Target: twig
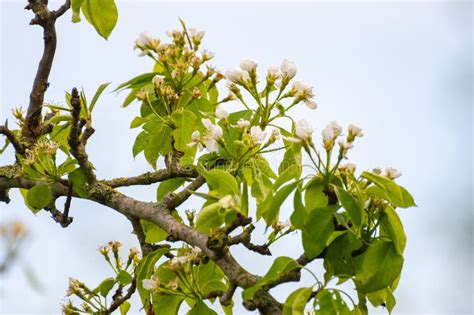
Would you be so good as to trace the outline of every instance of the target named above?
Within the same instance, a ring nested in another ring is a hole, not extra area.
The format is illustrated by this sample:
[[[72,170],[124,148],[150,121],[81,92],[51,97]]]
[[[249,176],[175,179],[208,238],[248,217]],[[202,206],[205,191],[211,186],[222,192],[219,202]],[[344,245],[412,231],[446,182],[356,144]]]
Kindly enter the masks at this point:
[[[0,134],[3,134],[10,142],[13,146],[15,150],[18,154],[22,155],[25,153],[25,149],[24,147],[13,133],[12,131],[7,128],[7,126],[2,126],[4,125],[0,126]]]
[[[116,310],[122,304],[126,301],[131,298],[136,289],[136,278],[133,278],[133,279],[129,288],[126,294],[122,296],[121,286],[119,289],[118,288],[113,298],[113,302],[110,306],[106,312],[106,314],[110,314]]]
[[[102,181],[107,185],[112,188],[123,187],[127,186],[140,185],[148,185],[159,182],[176,177],[187,177],[194,178],[198,176],[198,172],[193,168],[188,169],[182,169],[177,173],[171,173],[168,169],[164,169],[158,170],[154,172],[148,172],[137,176],[131,177],[121,177],[109,180]]]
[[[252,225],[248,226],[250,227],[245,228],[243,232],[237,236],[231,237],[229,239],[228,245],[232,245],[241,244],[245,246],[246,248],[250,250],[258,253],[262,255],[272,255],[269,249],[267,244],[261,245],[256,245],[251,242],[251,235],[252,231],[256,228]]]
[[[84,144],[79,140],[81,132],[80,121],[81,103],[78,91],[76,88],[73,88],[71,94],[71,105],[73,108],[72,113],[72,117],[70,133],[68,139],[68,143],[70,147],[70,151],[73,156],[77,159],[78,163],[84,172],[87,178],[89,184],[96,182],[96,177],[93,171],[92,166],[88,160],[88,156],[86,152]]]
[[[231,304],[233,296],[237,288],[236,284],[232,282],[231,282],[228,289],[222,296],[220,299],[220,303],[225,306],[227,306]]]

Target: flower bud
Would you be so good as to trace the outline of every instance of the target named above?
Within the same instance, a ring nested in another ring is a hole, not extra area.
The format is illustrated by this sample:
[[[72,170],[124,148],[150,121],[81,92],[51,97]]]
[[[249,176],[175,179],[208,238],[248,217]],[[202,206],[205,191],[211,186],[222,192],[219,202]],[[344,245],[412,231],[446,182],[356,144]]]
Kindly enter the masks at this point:
[[[283,80],[286,82],[290,81],[296,74],[297,72],[297,68],[295,64],[295,63],[292,62],[286,59],[284,59],[280,67],[281,72]]]

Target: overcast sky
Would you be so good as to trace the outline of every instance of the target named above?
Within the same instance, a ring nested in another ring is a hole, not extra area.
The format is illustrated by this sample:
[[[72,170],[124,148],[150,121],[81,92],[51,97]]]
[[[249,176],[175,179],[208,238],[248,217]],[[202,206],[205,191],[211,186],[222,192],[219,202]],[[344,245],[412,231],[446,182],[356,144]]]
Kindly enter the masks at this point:
[[[365,135],[350,153],[350,161],[356,162],[360,171],[377,166],[394,166],[404,173],[398,181],[414,195],[418,208],[399,210],[408,236],[405,265],[399,287],[396,292],[397,302],[395,313],[440,313],[451,314],[472,313],[473,301],[472,246],[473,242],[472,129],[472,5],[468,2],[288,2],[179,2],[130,1],[118,3],[120,18],[108,42],[99,37],[87,23],[71,24],[69,13],[58,22],[58,49],[46,99],[62,103],[65,90],[82,86],[90,95],[100,83],[112,81],[112,87],[152,68],[151,61],[136,56],[132,49],[135,38],[144,30],[163,38],[165,31],[179,26],[178,17],[182,18],[191,26],[206,30],[204,47],[216,53],[214,63],[221,71],[236,65],[245,57],[257,60],[261,71],[285,58],[295,61],[298,66],[298,78],[313,84],[319,109],[310,112],[304,105],[294,110],[295,117],[310,119],[318,135],[327,122],[337,120],[343,127],[352,122],[363,127]],[[58,313],[67,288],[67,276],[73,276],[95,286],[109,272],[96,250],[98,246],[112,239],[121,241],[126,248],[137,245],[128,222],[113,210],[74,199],[72,209],[74,224],[63,230],[43,212],[34,217],[24,205],[18,193],[13,191],[10,205],[0,204],[0,223],[19,218],[31,229],[31,236],[17,265],[0,278],[0,313]],[[32,14],[23,10],[26,1],[2,1],[0,5],[0,68],[0,120],[11,118],[10,109],[18,105],[27,106],[29,91],[42,48],[41,29],[27,24]],[[150,169],[142,157],[133,160],[131,149],[137,131],[127,129],[139,106],[119,108],[124,95],[109,93],[100,100],[94,116],[95,133],[87,148],[100,178],[133,175]],[[236,250],[244,266],[262,275],[271,264],[270,260]],[[276,245],[274,255],[298,256],[302,249],[289,240]],[[154,200],[155,186],[123,190],[140,199]],[[32,268],[41,285],[40,292],[33,290],[24,273],[24,268]],[[285,286],[274,293],[281,300],[285,299],[291,287]],[[0,157],[0,165],[12,161],[11,155]],[[321,275],[321,266],[315,263],[310,268]],[[311,283],[310,275],[304,274],[306,285]]]

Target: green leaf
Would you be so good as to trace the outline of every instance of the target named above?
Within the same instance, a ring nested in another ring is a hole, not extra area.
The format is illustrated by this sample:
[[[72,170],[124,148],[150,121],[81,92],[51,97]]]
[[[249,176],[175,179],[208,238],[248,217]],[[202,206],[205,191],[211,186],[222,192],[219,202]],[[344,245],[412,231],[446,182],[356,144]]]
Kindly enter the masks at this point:
[[[119,307],[120,313],[121,315],[125,315],[127,314],[131,307],[131,305],[128,301],[124,301]]]
[[[335,191],[339,201],[346,210],[351,220],[355,226],[356,226],[359,230],[362,224],[363,214],[363,208],[360,203],[359,203],[352,197],[350,193],[339,187],[335,187]]]
[[[350,277],[354,275],[354,269],[352,257],[351,255],[353,251],[359,248],[362,244],[362,242],[356,239],[354,235],[351,233],[346,232],[335,239],[329,244],[325,253],[324,258],[324,266],[326,270],[330,275],[334,275],[342,278],[346,278]]]
[[[303,227],[308,213],[302,201],[302,194],[299,188],[295,190],[294,199],[294,203],[293,201],[294,210],[290,218],[292,224],[295,228],[300,229]]]
[[[412,207],[416,205],[413,198],[407,190],[401,186],[397,185],[393,180],[371,173],[363,172],[361,176],[369,180],[384,191],[388,199],[391,203],[397,207],[404,208]]]
[[[341,296],[339,292],[335,290],[331,291],[327,290],[321,290],[317,295],[314,302],[315,308],[317,314],[326,315],[331,315],[335,314],[342,315],[350,315],[351,313],[347,305]]]
[[[190,315],[217,315],[217,313],[208,307],[203,301],[199,300],[187,314]]]
[[[137,90],[147,85],[151,85],[153,77],[159,73],[153,72],[149,73],[147,73],[139,75],[119,85],[113,92],[116,92],[125,89],[137,89]]]
[[[102,281],[94,291],[98,292],[104,297],[106,297],[115,284],[115,279],[113,278],[106,278],[106,279]]]
[[[355,260],[356,271],[355,278],[355,282],[357,287],[360,292],[368,293],[378,291],[391,285],[397,278],[400,274],[403,264],[403,258],[397,251],[393,243],[378,240],[371,244],[365,253],[359,256]]]
[[[89,112],[92,112],[100,96],[103,92],[108,86],[110,83],[109,81],[108,83],[104,83],[100,85],[95,94],[89,106]]]
[[[87,198],[89,197],[89,193],[87,189],[87,178],[84,172],[81,168],[78,168],[72,172],[68,175],[68,177],[71,182],[73,186],[73,191],[82,198]]]
[[[80,14],[80,10],[85,0],[71,0],[71,7],[73,15],[72,16],[72,21],[73,23],[77,23],[81,21]]]
[[[310,259],[317,257],[322,252],[326,246],[326,243],[328,239],[334,231],[333,215],[337,209],[337,206],[329,206],[325,208],[318,208],[314,209],[310,212],[308,217],[302,230],[302,240],[305,253]]]
[[[196,221],[196,231],[207,232],[214,228],[220,227],[224,223],[225,217],[227,210],[221,207],[221,206],[218,202],[214,202],[202,208],[199,212]]]
[[[132,282],[133,278],[129,273],[124,270],[121,270],[117,275],[116,280],[120,282],[121,284],[126,285],[130,284]]]
[[[223,170],[218,169],[214,169],[210,171],[203,174],[209,186],[213,191],[217,192],[220,196],[233,195],[237,196],[239,194],[239,190],[237,180],[229,173]]]
[[[153,294],[153,306],[154,314],[173,315],[177,315],[179,310],[180,306],[184,299],[181,295],[177,295],[157,294]]]
[[[328,204],[328,198],[324,191],[324,187],[323,182],[320,178],[316,177],[310,181],[306,187],[305,198],[305,204],[308,210],[316,208],[325,208]]]
[[[157,225],[151,222],[144,220],[140,220],[143,230],[145,234],[145,242],[150,243],[156,243],[165,240],[168,235],[168,233]]]
[[[300,265],[293,259],[289,257],[283,256],[276,258],[268,272],[253,285],[253,286],[246,289],[242,292],[242,298],[245,300],[252,299],[255,293],[263,286],[269,283],[273,282],[277,280],[281,274],[289,272],[295,269],[300,268]]]
[[[144,289],[142,283],[143,279],[149,279],[154,272],[154,267],[156,263],[168,250],[167,248],[161,248],[145,256],[140,262],[136,268],[135,274],[136,276],[136,286],[143,304],[143,305],[147,305],[150,301],[150,291]]]
[[[147,132],[143,131],[139,133],[135,140],[132,150],[134,158],[141,152],[143,151],[146,146],[148,142],[148,138],[149,134]]]
[[[146,159],[153,168],[156,169],[156,165],[158,157],[160,154],[164,156],[171,150],[171,133],[172,131],[170,127],[162,123],[159,124],[160,128],[150,133],[148,137],[148,141],[144,149],[144,154]]]
[[[299,288],[290,294],[287,299],[284,305],[283,310],[283,315],[298,315],[303,314],[306,305],[312,292],[312,288]]]
[[[29,205],[36,209],[41,209],[45,207],[50,204],[53,199],[52,192],[52,191],[49,185],[36,185],[38,186],[34,186],[29,190],[28,191],[27,196],[27,200]]]
[[[117,22],[118,17],[118,13],[116,5],[114,0],[85,0],[82,6],[82,11],[84,15],[91,25],[96,29],[97,33],[105,39],[108,39]]]
[[[29,190],[20,188],[20,193],[22,196],[24,200],[25,204],[28,208],[29,209],[34,213],[38,213],[41,209],[37,209],[31,206],[29,203],[27,198],[28,194],[28,191]]]
[[[149,119],[141,117],[135,117],[132,121],[130,125],[130,127],[131,129],[136,128],[147,122],[149,122]]]
[[[208,294],[213,291],[226,291],[227,287],[223,281],[225,276],[222,270],[212,261],[208,261],[207,263],[201,263],[194,268],[194,279],[196,284],[199,289],[200,293],[204,296]]]
[[[266,208],[266,202],[260,204],[258,205],[264,207],[263,209],[259,208],[257,210],[261,215],[264,219],[268,226],[270,226],[277,221],[280,209],[281,206],[286,199],[296,187],[297,183],[295,182],[282,187],[279,191],[276,192],[274,196],[270,195],[268,196],[271,198],[271,202],[267,203],[270,205]],[[259,215],[256,216],[259,217]]]
[[[188,110],[180,110],[173,112],[171,118],[173,123],[176,128],[172,132],[175,142],[174,144],[176,149],[180,151],[186,151],[190,149],[187,145],[191,142],[191,136],[195,128],[195,122],[197,118],[195,114]]]
[[[160,183],[157,189],[157,202],[159,202],[164,196],[170,192],[174,191],[184,184],[186,182],[186,178],[180,177],[175,177],[177,178],[172,178],[164,181]]]
[[[401,221],[398,215],[392,207],[388,206],[384,210],[384,214],[380,220],[380,223],[382,231],[391,238],[398,253],[402,256],[407,240],[406,235]]]

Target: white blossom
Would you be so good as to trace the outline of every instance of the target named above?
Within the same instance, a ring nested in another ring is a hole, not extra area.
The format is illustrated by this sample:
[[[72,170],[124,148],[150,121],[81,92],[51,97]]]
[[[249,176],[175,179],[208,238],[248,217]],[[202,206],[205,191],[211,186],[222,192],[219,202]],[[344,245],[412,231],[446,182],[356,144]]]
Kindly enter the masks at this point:
[[[231,195],[227,195],[219,199],[218,204],[219,202],[220,206],[226,209],[229,209],[234,207],[235,206],[235,202],[233,197]]]
[[[357,126],[353,124],[349,124],[348,129],[350,137],[354,138],[357,137],[362,137],[363,135],[362,129]]]
[[[403,174],[400,171],[394,168],[390,167],[389,167],[387,168],[386,168],[384,173],[382,174],[386,177],[393,180],[401,176]]]
[[[223,134],[222,128],[218,125],[217,124],[213,124],[209,119],[205,118],[206,119],[202,119],[202,122],[205,127],[209,132],[210,137],[215,140],[222,138]]]
[[[338,137],[342,132],[342,128],[336,121],[332,121],[330,124],[330,125],[333,130],[334,137]]]
[[[144,289],[150,291],[154,291],[158,288],[159,284],[157,280],[151,279],[143,279],[142,281],[142,285]]]
[[[249,121],[242,118],[241,118],[237,121],[237,125],[239,129],[244,129],[250,126],[250,122]]]
[[[383,174],[382,173],[382,169],[380,167],[376,167],[372,169],[372,173],[376,174],[377,175]]]
[[[266,132],[262,130],[259,126],[252,126],[250,130],[250,133],[253,140],[255,144],[261,144],[264,140],[266,136]]]
[[[218,106],[217,106],[215,114],[217,118],[222,119],[227,119],[229,115],[229,113],[220,105]]]
[[[347,153],[349,149],[353,148],[353,142],[349,142],[345,140],[341,139],[338,143],[339,143],[341,149],[342,155],[342,156],[346,158]]]
[[[241,69],[250,73],[256,70],[258,64],[254,61],[249,59],[244,59],[246,60],[242,60],[240,64]]]
[[[135,48],[140,48],[142,49],[150,45],[152,41],[152,38],[148,32],[142,32],[136,40],[135,43]]]
[[[205,34],[205,32],[204,31],[200,31],[195,28],[189,28],[188,32],[191,37],[192,41],[196,44],[199,44],[204,36]]]
[[[317,109],[317,105],[318,106],[316,102],[310,99],[305,99],[307,100],[304,100],[305,105],[309,108],[315,110],[313,109]]]
[[[304,141],[310,141],[312,137],[313,129],[311,125],[305,120],[303,119],[298,122],[295,129],[295,135],[300,139]]]
[[[289,81],[290,80],[296,75],[297,69],[296,65],[292,62],[286,59],[284,59],[280,67],[280,68],[282,75],[283,78]]]
[[[299,97],[303,99],[308,99],[312,97],[313,97],[313,89],[310,85],[303,81],[299,80],[299,81],[294,82],[292,88],[295,92],[296,93],[296,97]]]
[[[322,131],[322,138],[324,143],[329,142],[333,140],[334,136],[334,132],[332,127],[330,126],[332,125],[327,125]]]
[[[166,76],[160,75],[155,75],[152,80],[152,82],[156,88],[157,88],[161,87],[164,81],[165,77]]]
[[[194,131],[191,136],[191,142],[187,144],[188,147],[192,147],[196,145],[197,145],[199,150],[200,152],[203,148],[203,147],[201,143],[201,136],[199,131]]]
[[[356,169],[356,164],[350,162],[340,166],[339,169],[341,171],[349,173],[354,173]]]
[[[234,83],[240,83],[249,79],[249,75],[248,72],[242,70],[242,69],[235,67],[234,68],[228,69],[225,73],[225,77],[230,81]]]
[[[280,75],[279,71],[279,67],[277,66],[270,66],[268,69],[267,76],[273,78],[273,79],[277,79]]]

